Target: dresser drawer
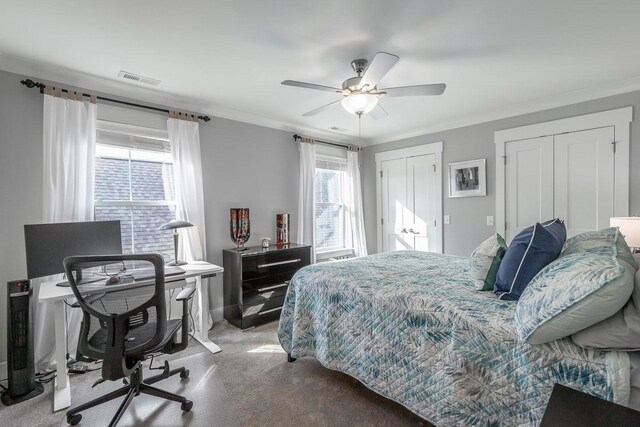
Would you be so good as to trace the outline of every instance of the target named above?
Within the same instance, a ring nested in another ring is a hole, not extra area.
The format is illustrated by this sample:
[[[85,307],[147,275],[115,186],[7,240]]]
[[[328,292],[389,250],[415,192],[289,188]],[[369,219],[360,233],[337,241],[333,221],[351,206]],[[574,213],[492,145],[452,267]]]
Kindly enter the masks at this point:
[[[309,254],[309,250],[299,249],[294,249],[285,251],[252,256],[243,257],[242,264],[243,281],[251,280],[266,277],[287,273],[294,273],[302,267],[308,265],[310,260]]]
[[[263,302],[251,305],[242,305],[241,312],[243,317],[254,315],[268,311],[274,308],[280,307],[284,304],[285,295],[280,295],[282,296],[274,297],[269,299],[265,299]]]
[[[241,321],[240,320],[241,329],[246,329],[257,325],[276,320],[280,318],[281,311],[281,307],[277,307],[269,310],[260,312],[261,313],[242,316]]]
[[[289,282],[285,282],[258,289],[247,290],[243,290],[242,301],[243,306],[259,304],[263,304],[272,299],[284,297],[288,289]]]

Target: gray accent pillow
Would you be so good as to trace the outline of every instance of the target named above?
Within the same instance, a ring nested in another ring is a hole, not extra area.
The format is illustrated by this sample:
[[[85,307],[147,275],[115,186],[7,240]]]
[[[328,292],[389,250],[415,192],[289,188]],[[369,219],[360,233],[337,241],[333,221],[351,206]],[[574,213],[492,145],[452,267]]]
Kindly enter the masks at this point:
[[[540,272],[525,289],[516,307],[514,319],[519,338],[531,344],[540,344],[569,336],[612,316],[627,303],[634,289],[635,261],[617,228],[609,228],[600,231],[583,233],[573,237],[567,241],[559,257]]]
[[[472,253],[469,260],[470,268],[470,274],[474,281],[476,290],[485,291],[493,290],[494,285],[498,269],[507,250],[507,246],[504,240],[500,235],[496,233],[480,244]]]
[[[610,317],[585,329],[575,333],[571,337],[573,342],[583,348],[608,350],[617,351],[640,351],[640,270],[635,275],[634,289],[631,298],[623,308]]]

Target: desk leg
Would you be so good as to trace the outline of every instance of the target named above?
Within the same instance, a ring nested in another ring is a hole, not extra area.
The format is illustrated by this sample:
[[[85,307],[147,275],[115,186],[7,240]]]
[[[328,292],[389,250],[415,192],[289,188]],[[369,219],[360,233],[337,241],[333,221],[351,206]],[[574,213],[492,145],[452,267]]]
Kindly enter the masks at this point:
[[[70,382],[67,368],[66,351],[67,333],[65,319],[65,309],[63,300],[54,301],[55,307],[55,355],[57,372],[54,387],[54,412],[71,406]]]
[[[196,279],[196,292],[200,309],[198,317],[196,320],[198,327],[196,331],[194,331],[194,337],[211,352],[215,354],[221,351],[220,347],[219,347],[208,338],[208,319],[209,309],[208,286],[204,286],[202,277],[198,276]]]

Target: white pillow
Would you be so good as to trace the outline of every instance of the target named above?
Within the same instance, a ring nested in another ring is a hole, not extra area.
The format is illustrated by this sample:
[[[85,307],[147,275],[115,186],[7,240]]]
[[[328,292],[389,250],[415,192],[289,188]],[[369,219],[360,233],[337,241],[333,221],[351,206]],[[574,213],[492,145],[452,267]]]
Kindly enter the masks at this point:
[[[470,274],[474,281],[476,290],[485,291],[493,290],[497,272],[501,262],[507,249],[506,243],[500,235],[496,233],[481,243],[473,252],[470,257]]]

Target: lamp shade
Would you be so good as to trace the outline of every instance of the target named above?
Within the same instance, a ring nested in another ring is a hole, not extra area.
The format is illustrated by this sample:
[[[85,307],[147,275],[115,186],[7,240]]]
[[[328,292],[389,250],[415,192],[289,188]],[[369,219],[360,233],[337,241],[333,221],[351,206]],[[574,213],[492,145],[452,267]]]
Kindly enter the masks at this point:
[[[162,225],[157,229],[160,230],[167,230],[180,228],[191,227],[194,225],[186,221],[174,219],[167,223]]]
[[[619,228],[621,234],[623,235],[628,246],[632,248],[640,248],[640,217],[611,217],[610,220],[610,226]]]
[[[366,113],[370,112],[378,103],[378,97],[374,95],[366,94],[354,94],[346,97],[342,99],[341,103],[344,108],[351,114]]]

